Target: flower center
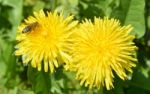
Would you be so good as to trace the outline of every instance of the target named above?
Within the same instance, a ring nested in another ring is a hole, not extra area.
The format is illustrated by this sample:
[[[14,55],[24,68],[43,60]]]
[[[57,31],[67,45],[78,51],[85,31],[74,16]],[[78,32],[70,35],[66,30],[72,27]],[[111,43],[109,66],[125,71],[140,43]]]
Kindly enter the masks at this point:
[[[112,50],[111,46],[112,48],[112,45],[110,45],[109,41],[108,41],[104,39],[100,41],[95,45],[95,50],[98,55],[105,55],[109,53],[110,53],[111,49]]]

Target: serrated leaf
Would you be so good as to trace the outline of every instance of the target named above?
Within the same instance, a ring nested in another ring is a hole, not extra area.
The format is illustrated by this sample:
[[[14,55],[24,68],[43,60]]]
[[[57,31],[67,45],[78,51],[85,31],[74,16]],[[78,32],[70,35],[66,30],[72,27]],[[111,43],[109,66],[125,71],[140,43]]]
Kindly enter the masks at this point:
[[[131,24],[134,28],[131,34],[136,35],[138,39],[139,38],[142,37],[144,35],[145,31],[145,27],[144,12],[145,4],[145,0],[131,0],[129,6],[129,7],[125,21],[125,23],[126,25]]]
[[[103,11],[105,15],[106,16],[110,16],[110,14],[112,10],[111,6],[109,5],[113,3],[113,4],[116,3],[112,1],[114,0],[97,0],[98,2],[97,7],[103,10]]]
[[[28,78],[29,80],[32,84],[32,86],[36,94],[50,94],[51,81],[49,73],[47,73],[43,71],[37,71],[39,70],[32,68],[29,64],[28,71]]]

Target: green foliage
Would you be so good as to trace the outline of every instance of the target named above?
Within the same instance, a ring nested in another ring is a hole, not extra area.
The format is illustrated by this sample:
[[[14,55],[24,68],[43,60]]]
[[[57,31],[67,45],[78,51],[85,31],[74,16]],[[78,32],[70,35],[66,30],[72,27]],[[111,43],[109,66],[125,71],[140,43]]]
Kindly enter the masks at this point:
[[[35,69],[33,69],[30,65],[28,68],[28,77],[30,82],[32,83],[33,87],[34,90],[36,94],[48,94],[50,91],[50,87],[51,81],[49,73],[46,73],[43,71],[40,72]]]
[[[143,36],[145,32],[145,28],[144,13],[145,1],[143,0],[131,0],[129,4],[129,8],[127,14],[125,22],[125,24],[130,24],[134,27],[133,34],[137,36],[139,38]]]
[[[150,0],[0,0],[0,94],[150,94]],[[138,61],[137,66],[134,70],[133,75],[129,75],[129,79],[132,79],[127,81],[123,81],[118,78],[115,79],[114,86],[115,88],[109,91],[104,88],[101,90],[94,89],[90,90],[87,88],[80,86],[78,81],[74,79],[76,74],[64,71],[60,66],[54,74],[46,73],[42,71],[40,72],[33,68],[29,66],[24,66],[20,57],[15,58],[14,54],[16,41],[15,42],[17,28],[20,23],[26,18],[30,15],[32,15],[33,11],[37,11],[41,9],[54,11],[53,10],[57,9],[59,11],[63,10],[65,15],[74,14],[76,19],[80,21],[86,18],[92,19],[96,16],[98,17],[102,17],[106,16],[116,18],[120,20],[122,25],[131,24],[134,28],[132,34],[136,35],[136,39],[135,42],[138,47],[137,55]]]

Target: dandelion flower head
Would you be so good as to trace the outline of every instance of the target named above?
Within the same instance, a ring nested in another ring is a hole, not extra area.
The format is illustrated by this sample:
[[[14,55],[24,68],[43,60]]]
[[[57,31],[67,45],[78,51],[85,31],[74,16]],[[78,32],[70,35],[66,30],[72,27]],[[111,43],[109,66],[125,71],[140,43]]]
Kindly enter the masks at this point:
[[[32,67],[36,68],[40,71],[42,68],[42,63],[43,61],[44,70],[46,73],[49,69],[53,74],[55,67],[59,67],[59,64],[64,63],[70,62],[71,59],[68,53],[69,46],[70,42],[69,43],[72,31],[72,29],[77,25],[77,21],[72,21],[73,17],[74,16],[69,16],[65,18],[64,19],[63,13],[58,14],[57,11],[44,13],[44,12],[45,11],[41,10],[37,12],[34,12],[34,16],[29,16],[26,20],[25,18],[25,22],[20,25],[17,32],[17,38],[18,43],[16,46],[16,50],[15,54],[18,56],[22,56],[24,65],[25,64],[29,64],[27,63],[31,62]],[[23,31],[24,29],[27,29],[24,34]],[[36,23],[36,25],[35,25],[32,23]]]
[[[132,73],[132,67],[135,67],[135,63],[137,60],[135,57],[135,51],[137,48],[134,44],[133,40],[134,36],[129,34],[131,33],[132,28],[130,25],[126,26],[121,26],[119,21],[114,19],[110,19],[106,17],[106,18],[103,19],[99,18],[95,18],[93,23],[91,20],[87,20],[87,19],[82,23],[79,26],[76,30],[75,34],[74,43],[72,50],[73,63],[72,63],[67,67],[68,69],[76,72],[76,78],[81,81],[80,82],[81,85],[85,84],[84,85],[90,88],[95,87],[100,88],[101,86],[105,86],[107,90],[109,90],[114,87],[113,86],[113,82],[114,74],[115,73],[123,80],[127,78],[126,70],[127,71]]]

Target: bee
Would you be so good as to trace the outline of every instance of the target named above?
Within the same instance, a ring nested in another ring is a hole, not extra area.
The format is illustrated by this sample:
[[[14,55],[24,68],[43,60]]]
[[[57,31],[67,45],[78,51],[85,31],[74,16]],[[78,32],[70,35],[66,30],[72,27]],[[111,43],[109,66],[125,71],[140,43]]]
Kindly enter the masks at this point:
[[[22,31],[22,33],[27,33],[31,31],[37,27],[38,23],[39,22],[35,22],[31,23],[25,27]]]

